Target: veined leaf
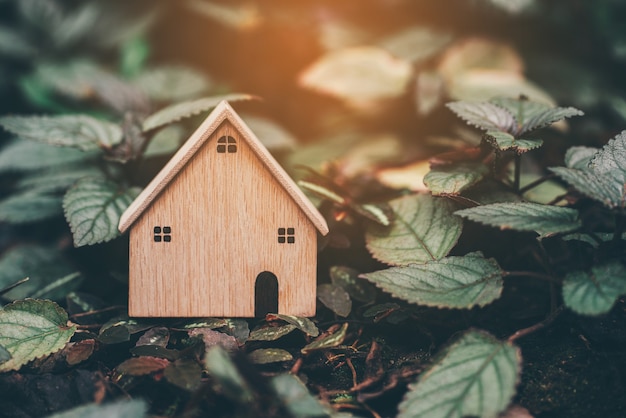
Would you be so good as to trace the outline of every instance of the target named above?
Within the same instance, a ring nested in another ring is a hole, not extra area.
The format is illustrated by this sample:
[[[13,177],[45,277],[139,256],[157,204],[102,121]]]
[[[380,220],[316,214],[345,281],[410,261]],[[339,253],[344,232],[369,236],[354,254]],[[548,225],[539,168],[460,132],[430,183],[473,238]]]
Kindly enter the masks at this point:
[[[614,176],[613,177],[622,181],[622,188],[626,178],[626,131],[623,131],[608,142],[592,159],[590,165],[595,173]]]
[[[443,308],[468,308],[487,305],[500,297],[503,287],[502,270],[494,259],[485,259],[479,252],[462,257],[456,256],[425,263],[387,269],[360,275],[395,296],[412,303]]]
[[[592,159],[599,150],[598,148],[579,146],[574,146],[576,147],[571,147],[566,151],[564,159],[566,167],[576,169],[582,170],[586,170],[590,168],[590,163]]]
[[[588,169],[583,170],[560,167],[551,167],[550,170],[581,193],[589,197],[602,203],[609,208],[622,208],[626,206],[626,193],[624,189],[624,184],[620,178],[616,178],[613,174],[604,175],[596,173],[592,170]],[[619,172],[614,174],[619,177]]]
[[[0,152],[0,172],[5,171],[30,171],[68,165],[81,162],[95,157],[98,153],[94,152],[87,153],[76,149],[71,148],[51,146],[44,143],[24,140],[16,140],[3,148]]]
[[[125,375],[140,376],[163,370],[170,362],[166,359],[148,356],[142,356],[140,357],[130,358],[118,365],[115,369],[118,374]]]
[[[248,357],[253,363],[258,364],[266,364],[289,361],[293,360],[293,356],[287,351],[282,349],[276,348],[269,348],[267,349],[258,349],[251,352]]]
[[[189,68],[176,66],[169,66],[165,67],[154,68],[143,72],[133,79],[133,83],[148,96],[154,100],[163,101],[172,101],[174,102],[193,99],[204,93],[210,88],[211,84],[210,80],[205,76]]]
[[[41,221],[47,219],[60,215],[62,212],[62,201],[61,197],[52,195],[28,192],[26,193],[12,195],[6,199],[0,201],[0,222],[5,222],[13,224],[18,224]]]
[[[404,265],[435,260],[445,257],[457,242],[462,230],[462,221],[457,217],[453,216],[454,207],[452,202],[425,194],[416,194],[402,197],[389,202],[394,212],[395,219],[391,227],[382,227],[378,225],[369,225],[366,235],[366,245],[371,254],[377,259],[390,265]]]
[[[549,126],[558,121],[575,116],[583,116],[583,112],[572,107],[565,108],[561,107],[552,107],[546,104],[523,99],[499,98],[491,100],[491,102],[506,109],[515,117],[517,124],[514,130],[508,132],[514,135],[518,136],[534,130]]]
[[[148,409],[146,403],[142,400],[124,400],[103,404],[90,404],[84,405],[62,412],[48,416],[47,418],[134,418],[145,418]]]
[[[489,169],[485,164],[479,163],[463,163],[459,164],[438,166],[431,169],[424,178],[424,183],[429,189],[433,195],[457,195],[479,182],[489,173]]]
[[[80,283],[80,278],[73,275],[76,269],[63,256],[61,252],[54,248],[31,245],[15,246],[1,255],[0,262],[0,288],[4,288],[25,277],[29,277],[28,281],[5,293],[2,297],[7,300],[23,299],[37,295],[57,301],[62,301],[68,293],[75,289]]]
[[[563,298],[566,306],[579,314],[588,315],[599,315],[610,311],[619,296],[626,294],[626,269],[619,261],[613,261],[592,268],[591,272],[577,271],[567,274],[563,283]]]
[[[399,407],[399,418],[416,418],[437,417],[460,418],[468,416],[477,416],[487,418],[496,418],[500,412],[505,410],[515,393],[515,388],[519,380],[521,364],[521,355],[518,348],[508,343],[501,342],[485,332],[469,331],[453,344],[444,350],[442,358],[422,373],[415,384],[409,386],[409,390]]]
[[[202,369],[195,359],[180,358],[168,364],[163,373],[167,381],[183,389],[190,391],[196,390],[201,385]]]
[[[331,348],[336,347],[342,344],[345,339],[348,327],[348,323],[344,323],[340,329],[335,332],[331,334],[321,336],[301,349],[301,354],[307,354],[313,351],[327,349]]]
[[[251,332],[248,338],[248,341],[273,341],[278,339],[290,333],[297,328],[296,326],[291,324],[287,324],[280,326],[273,326],[256,329]]]
[[[217,106],[221,101],[225,100],[230,102],[234,101],[251,100],[254,96],[243,94],[234,94],[206,97],[196,100],[179,103],[166,107],[147,117],[144,121],[142,127],[144,132],[152,130],[195,115],[209,110]]]
[[[66,193],[63,203],[66,218],[71,228],[74,238],[74,246],[79,247],[85,245],[90,245],[111,240],[119,235],[118,226],[120,217],[138,193],[137,189],[122,190],[114,183],[100,179],[87,178],[80,181]]]
[[[334,266],[330,268],[330,276],[332,283],[343,288],[354,299],[361,302],[368,303],[374,301],[376,297],[376,289],[367,281],[359,277],[359,273],[357,270],[343,266]]]
[[[513,130],[516,126],[517,122],[513,115],[507,110],[495,104],[487,102],[460,101],[448,103],[446,106],[458,116],[470,125],[486,131],[503,131],[508,132]]]
[[[34,359],[48,355],[57,351],[64,347],[76,330],[76,326],[69,326],[67,313],[54,302],[45,300],[26,299],[17,301],[3,307],[0,311],[0,343],[11,355],[11,359],[4,363],[0,364],[0,371],[18,370],[21,366]]]
[[[301,317],[289,315],[279,314],[266,314],[266,320],[270,321],[274,320],[279,319],[288,323],[295,326],[309,336],[313,337],[317,337],[319,334],[319,330],[315,324],[309,319],[305,317]]]
[[[485,135],[485,139],[494,147],[502,151],[513,149],[518,155],[531,150],[543,146],[543,140],[539,139],[527,139],[517,138],[510,134],[505,132],[495,131],[488,131]]]
[[[159,156],[171,154],[179,148],[184,138],[184,130],[181,126],[174,124],[176,125],[169,125],[161,129],[153,136],[143,154],[144,157]]]
[[[498,227],[503,230],[508,229],[519,231],[535,231],[543,237],[558,233],[568,232],[580,228],[582,224],[577,210],[569,208],[544,205],[533,203],[497,203],[461,210],[454,213],[460,216],[486,225]]]
[[[94,166],[84,165],[79,166],[61,167],[47,170],[37,171],[21,178],[16,183],[16,187],[22,191],[28,191],[34,193],[43,194],[64,191],[74,185],[78,180],[88,177],[95,178],[100,177],[104,178],[105,174],[98,168]]]
[[[328,417],[332,415],[330,409],[321,404],[320,401],[310,394],[307,388],[298,377],[291,374],[281,374],[271,378],[271,385],[274,391],[292,417],[297,418]]]
[[[122,130],[118,125],[86,115],[63,115],[59,116],[6,116],[0,117],[0,125],[6,130],[24,139],[28,139],[52,145],[75,147],[85,151],[91,151],[100,148],[108,149],[121,142],[122,138]]]

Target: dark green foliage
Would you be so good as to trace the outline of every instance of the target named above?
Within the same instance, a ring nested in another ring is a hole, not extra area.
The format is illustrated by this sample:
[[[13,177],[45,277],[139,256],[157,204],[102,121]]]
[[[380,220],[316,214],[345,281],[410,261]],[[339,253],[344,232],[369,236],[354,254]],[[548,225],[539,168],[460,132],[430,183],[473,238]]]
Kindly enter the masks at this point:
[[[626,8],[615,1],[455,0],[448,2],[373,1],[317,2],[120,1],[18,0],[0,2],[0,209],[0,371],[0,410],[10,415],[69,417],[115,416],[232,417],[399,416],[403,417],[476,416],[618,416],[626,407],[621,396],[592,397],[589,387],[607,394],[623,393],[624,300],[626,293],[626,133],[626,86],[623,81]],[[225,99],[231,101],[263,143],[283,163],[327,219],[331,234],[319,240],[318,313],[313,319],[269,313],[265,318],[130,318],[126,315],[128,238],[119,236],[117,225],[122,212],[217,103]]]

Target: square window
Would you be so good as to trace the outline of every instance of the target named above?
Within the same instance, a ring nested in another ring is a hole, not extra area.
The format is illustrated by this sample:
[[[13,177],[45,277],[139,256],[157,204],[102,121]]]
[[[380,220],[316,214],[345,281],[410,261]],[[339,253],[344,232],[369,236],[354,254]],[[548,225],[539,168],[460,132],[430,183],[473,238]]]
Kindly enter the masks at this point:
[[[278,236],[278,243],[283,244],[285,243],[285,236]]]
[[[163,233],[166,234],[170,234],[171,232],[171,228],[170,226],[167,226],[163,227]]]
[[[235,145],[228,145],[228,153],[236,153],[237,151],[237,146]]]
[[[226,151],[226,146],[224,145],[218,145],[217,148],[217,152],[220,153],[225,153]]]
[[[154,229],[154,233],[156,234],[160,234],[161,232],[161,227],[159,226],[155,226]]]
[[[163,237],[163,241],[166,242],[171,242],[171,235],[164,235]]]
[[[162,239],[161,235],[154,235],[154,242],[161,242],[162,240]]]
[[[293,236],[288,236],[287,238],[287,242],[290,244],[294,244],[295,242],[295,237]]]
[[[295,229],[293,228],[287,228],[287,234],[290,235],[294,235],[295,233]]]
[[[278,234],[281,235],[285,235],[286,231],[286,229],[284,228],[278,228]]]

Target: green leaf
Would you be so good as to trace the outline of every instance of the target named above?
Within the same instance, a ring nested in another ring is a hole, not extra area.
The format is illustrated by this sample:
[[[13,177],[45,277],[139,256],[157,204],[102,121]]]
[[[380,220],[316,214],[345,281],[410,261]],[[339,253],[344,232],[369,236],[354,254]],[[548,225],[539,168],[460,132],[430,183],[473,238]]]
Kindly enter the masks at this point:
[[[0,365],[6,362],[11,359],[11,355],[7,349],[2,346],[0,346]]]
[[[376,225],[369,225],[366,234],[366,245],[371,254],[377,259],[390,265],[403,265],[439,259],[446,256],[456,243],[462,231],[462,221],[457,217],[453,216],[454,206],[450,201],[425,194],[403,196],[389,202],[394,212],[395,219],[391,227],[386,228]]]
[[[619,261],[613,261],[592,268],[591,272],[579,271],[572,272],[566,275],[563,284],[563,298],[566,306],[579,314],[588,315],[599,315],[609,312],[619,296],[626,294],[626,269]]]
[[[457,195],[479,182],[489,173],[489,169],[485,164],[479,163],[463,163],[459,164],[438,166],[431,169],[426,175],[423,180],[424,183],[429,189],[433,195]]]
[[[276,348],[270,348],[266,349],[258,349],[251,352],[248,357],[252,363],[259,364],[267,364],[280,362],[284,362],[293,360],[293,356],[287,351],[282,349]]]
[[[137,189],[120,190],[115,183],[100,179],[89,178],[81,180],[65,194],[63,205],[66,218],[71,228],[74,238],[74,245],[77,247],[109,241],[119,235],[118,227],[119,219],[123,213],[138,193]]]
[[[309,319],[305,317],[301,317],[289,315],[279,314],[266,314],[266,320],[269,321],[279,319],[295,326],[309,336],[313,337],[317,337],[319,334],[319,330],[315,324]]]
[[[502,107],[492,103],[486,102],[459,101],[448,103],[446,106],[467,123],[480,129],[487,131],[500,131],[507,132],[511,131],[516,127],[517,123],[513,115],[507,110]]]
[[[0,172],[7,171],[29,171],[69,165],[85,161],[93,158],[98,154],[95,152],[85,152],[71,148],[53,146],[38,142],[23,140],[17,140],[4,147],[0,153]]]
[[[519,380],[521,364],[521,355],[519,349],[512,344],[499,341],[487,333],[478,331],[468,331],[460,339],[445,349],[441,354],[441,358],[427,370],[421,374],[416,383],[409,386],[409,390],[400,404],[398,418],[414,418],[437,417],[460,418],[468,416],[495,417],[507,407],[515,393],[515,388]]]
[[[244,115],[241,117],[251,130],[263,144],[267,148],[272,151],[279,150],[290,150],[296,147],[297,141],[292,134],[276,123],[268,119],[256,116]]]
[[[113,318],[104,324],[100,329],[98,339],[105,344],[114,344],[122,342],[129,341],[130,335],[138,333],[152,327],[152,325],[134,319],[130,319],[125,316]],[[148,355],[146,354],[136,354],[139,355]]]
[[[153,137],[152,137],[144,153],[144,157],[158,156],[171,154],[178,149],[184,138],[184,130],[181,126],[175,125],[169,125],[158,131]]]
[[[626,180],[626,131],[623,131],[612,139],[598,152],[594,156],[591,161],[590,166],[595,173],[606,175],[610,175],[619,180],[623,185]]]
[[[254,397],[253,393],[233,362],[225,350],[218,346],[214,346],[207,351],[205,358],[205,366],[209,373],[218,383],[220,391],[230,398],[236,400],[243,402],[250,402]]]
[[[532,101],[525,99],[500,98],[491,100],[491,102],[508,110],[515,118],[517,122],[515,129],[507,131],[516,136],[538,129],[549,126],[558,121],[575,116],[581,116],[585,114],[581,111],[572,107],[565,108],[559,107],[553,108],[546,104]]]
[[[78,148],[84,151],[91,151],[100,148],[108,149],[121,142],[122,138],[122,130],[118,125],[86,115],[62,115],[60,116],[6,116],[0,117],[0,125],[6,130],[24,139],[28,139],[52,145],[74,147]]]
[[[90,404],[84,405],[62,412],[50,415],[46,418],[145,418],[148,409],[146,403],[142,400],[128,400],[124,399],[112,403],[102,404]]]
[[[225,100],[230,102],[234,101],[249,100],[254,99],[254,96],[243,94],[234,94],[206,97],[199,99],[180,103],[166,107],[149,116],[144,120],[142,128],[144,132],[158,128],[212,109],[218,105],[221,101]]]
[[[494,259],[485,259],[479,252],[463,256],[454,256],[435,261],[430,261],[424,264],[397,267],[361,275],[394,296],[411,303],[442,308],[462,308],[467,309],[476,306],[484,306],[499,298],[502,292],[503,284],[502,276],[503,272]]]
[[[177,102],[196,98],[210,89],[211,83],[209,79],[200,73],[189,68],[178,66],[169,66],[150,69],[143,72],[133,79],[133,83],[149,97],[154,100],[159,101],[170,101]]]
[[[334,266],[330,268],[330,276],[332,283],[343,288],[355,300],[366,303],[373,302],[376,297],[376,291],[374,287],[365,280],[359,277],[359,273],[357,270],[343,266]]]
[[[345,339],[348,327],[348,323],[344,323],[340,329],[333,333],[321,336],[312,342],[301,349],[302,354],[307,354],[313,351],[322,350],[336,347],[342,344]]]
[[[80,277],[74,276],[75,267],[68,263],[61,253],[54,248],[31,245],[24,245],[14,247],[4,253],[0,259],[0,289],[11,285],[22,278],[29,277],[28,281],[4,294],[3,298],[7,300],[21,299],[37,295],[58,301],[62,301],[68,293],[77,288],[81,281]]]
[[[564,159],[566,167],[575,169],[584,170],[588,169],[591,161],[595,155],[599,150],[598,148],[590,147],[578,146],[574,146],[576,147],[571,147],[566,151]]]
[[[342,287],[332,284],[322,284],[317,287],[317,297],[325,306],[341,317],[346,317],[349,315],[352,308],[352,302],[349,295]]]
[[[69,166],[71,167],[58,168],[47,170],[37,171],[21,178],[16,183],[16,187],[21,190],[41,194],[52,193],[60,191],[65,191],[72,186],[79,180],[88,177],[92,178],[99,177],[104,178],[104,174],[99,168],[92,166]]]
[[[511,149],[520,154],[542,146],[544,141],[540,139],[527,139],[517,138],[510,134],[505,132],[495,131],[488,131],[485,135],[485,139],[494,147],[502,151]]]
[[[76,326],[69,326],[67,313],[54,302],[45,300],[26,299],[17,301],[3,307],[0,311],[0,343],[11,355],[11,359],[0,365],[0,371],[18,370],[22,366],[30,361],[50,354],[62,349],[76,331]]]
[[[331,415],[330,410],[321,404],[315,397],[311,395],[306,387],[299,378],[291,374],[282,374],[272,378],[271,385],[273,389],[292,417],[297,418],[326,417]]]
[[[574,187],[580,193],[600,202],[610,208],[624,208],[626,205],[626,194],[624,190],[624,185],[619,178],[609,175],[601,175],[590,169],[581,170],[562,167],[549,167],[550,170],[567,183]]]
[[[203,319],[196,319],[189,323],[184,325],[183,329],[203,328],[214,329],[224,327],[228,325],[225,319],[217,318],[205,318]]]
[[[519,231],[535,231],[543,237],[559,233],[568,232],[580,228],[582,224],[577,210],[569,208],[544,205],[533,203],[496,203],[457,211],[455,214],[467,219],[487,225],[498,227],[503,230],[509,229]]]
[[[296,326],[291,324],[287,324],[280,326],[270,326],[256,329],[251,332],[249,336],[248,341],[273,341],[278,339],[290,333],[297,328]]]
[[[12,224],[18,224],[42,221],[62,214],[62,198],[58,196],[29,192],[21,194],[15,194],[6,199],[0,201],[0,222],[4,222]]]

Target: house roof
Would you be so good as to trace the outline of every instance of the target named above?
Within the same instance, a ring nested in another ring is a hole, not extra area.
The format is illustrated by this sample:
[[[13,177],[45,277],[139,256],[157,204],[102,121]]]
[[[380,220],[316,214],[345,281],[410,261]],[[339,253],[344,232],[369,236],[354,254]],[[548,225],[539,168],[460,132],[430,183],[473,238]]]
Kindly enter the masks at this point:
[[[326,235],[329,230],[325,220],[316,208],[304,194],[285,171],[277,162],[254,134],[226,101],[222,101],[209,115],[193,134],[131,204],[121,217],[118,228],[123,234],[132,225],[185,166],[219,126],[226,120],[233,124],[246,142],[276,180],[287,192],[292,199],[300,208],[311,222],[322,235]]]

